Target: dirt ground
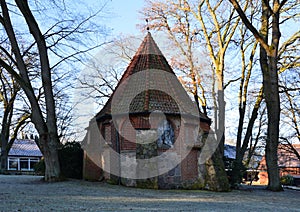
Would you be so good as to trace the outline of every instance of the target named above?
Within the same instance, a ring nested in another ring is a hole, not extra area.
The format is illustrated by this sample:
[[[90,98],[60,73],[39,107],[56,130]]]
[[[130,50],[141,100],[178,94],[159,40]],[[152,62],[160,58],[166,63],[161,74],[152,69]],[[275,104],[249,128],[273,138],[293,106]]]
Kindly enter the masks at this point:
[[[97,182],[91,182],[76,180],[54,183],[46,183],[41,181],[41,177],[33,176],[0,175],[0,211],[300,211],[300,191],[290,190],[287,189],[283,192],[270,192],[261,187],[248,187],[244,189],[218,193],[214,192],[194,190],[149,190],[124,187]]]

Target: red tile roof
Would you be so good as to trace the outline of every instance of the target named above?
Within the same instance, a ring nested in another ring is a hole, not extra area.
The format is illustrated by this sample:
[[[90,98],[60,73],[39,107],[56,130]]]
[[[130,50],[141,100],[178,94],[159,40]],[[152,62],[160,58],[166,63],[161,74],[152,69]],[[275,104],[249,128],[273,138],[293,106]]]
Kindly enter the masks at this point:
[[[144,39],[123,75],[115,90],[106,104],[100,112],[95,116],[98,120],[108,115],[115,114],[132,114],[149,113],[155,111],[160,111],[164,113],[176,115],[180,114],[198,116],[198,112],[195,103],[194,104],[180,83],[175,74],[153,39],[149,31]],[[204,114],[200,114],[200,118],[205,121],[211,121]]]
[[[281,168],[300,168],[300,161],[289,145],[285,144],[279,144],[278,149],[278,167]],[[266,169],[266,160],[265,155],[264,155],[261,161],[258,169],[262,170]],[[293,144],[294,147],[296,151],[300,154],[300,144]]]
[[[281,144],[278,147],[278,166],[281,167],[299,167],[300,169],[300,161],[299,159],[293,151],[291,147],[289,145]],[[300,145],[298,144],[294,144],[293,146],[296,151],[300,154]]]

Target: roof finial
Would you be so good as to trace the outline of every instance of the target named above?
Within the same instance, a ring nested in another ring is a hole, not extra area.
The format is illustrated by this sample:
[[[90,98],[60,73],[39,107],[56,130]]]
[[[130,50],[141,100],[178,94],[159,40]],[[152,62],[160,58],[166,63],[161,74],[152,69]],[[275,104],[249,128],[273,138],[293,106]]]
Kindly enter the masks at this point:
[[[150,28],[149,27],[149,22],[147,18],[145,20],[147,24],[147,28],[146,28],[149,33]]]

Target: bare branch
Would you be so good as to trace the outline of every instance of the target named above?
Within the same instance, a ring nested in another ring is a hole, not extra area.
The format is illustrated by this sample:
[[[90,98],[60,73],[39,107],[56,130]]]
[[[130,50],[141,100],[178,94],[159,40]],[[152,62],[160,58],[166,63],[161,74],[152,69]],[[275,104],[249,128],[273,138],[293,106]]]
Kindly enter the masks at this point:
[[[257,30],[251,23],[241,8],[237,0],[229,0],[232,4],[240,16],[244,23],[247,27],[253,34],[254,36],[263,47],[269,55],[270,54],[271,54],[270,50],[268,45]]]

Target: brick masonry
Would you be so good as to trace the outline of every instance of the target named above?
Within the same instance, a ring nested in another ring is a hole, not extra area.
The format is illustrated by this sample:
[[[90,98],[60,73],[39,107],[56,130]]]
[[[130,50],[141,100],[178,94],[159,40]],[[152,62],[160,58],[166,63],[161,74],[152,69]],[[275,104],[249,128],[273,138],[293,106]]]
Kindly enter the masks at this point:
[[[103,172],[103,178],[115,182],[121,182],[126,185],[147,188],[205,188],[210,189],[210,185],[217,190],[227,190],[226,181],[219,182],[219,178],[225,178],[226,173],[221,161],[211,159],[209,163],[205,164],[199,159],[203,145],[207,142],[217,142],[212,138],[208,141],[202,135],[210,130],[211,121],[205,114],[200,113],[186,92],[149,32],[144,39],[132,60],[125,71],[116,89],[100,112],[96,115],[95,120],[101,133],[100,144],[95,130],[88,135],[94,139],[87,138],[86,140],[95,142],[94,144],[88,143],[84,144],[87,155],[93,154],[92,161],[107,172]],[[125,179],[127,170],[136,174],[140,178],[143,174],[143,180]],[[146,163],[141,160],[159,157],[160,161],[156,163]],[[89,173],[93,171],[88,169],[95,167],[86,164],[84,172]],[[151,176],[154,171],[158,170],[158,176]],[[125,159],[120,160],[120,155],[126,154]],[[126,160],[136,161],[136,163],[126,163]],[[138,80],[131,80],[135,76],[139,76]],[[122,178],[115,177],[121,173]],[[129,117],[123,114],[131,114]],[[165,118],[168,122],[161,120]],[[200,125],[201,129],[196,128]]]
[[[161,155],[166,151],[170,151],[174,158],[183,156],[177,154],[179,153],[181,148],[185,148],[181,142],[182,141],[176,141],[172,150],[161,148],[160,150],[157,145],[157,128],[159,125],[159,120],[152,117],[152,121],[146,114],[142,116],[131,116],[130,119],[123,117],[118,120],[120,130],[118,135],[112,121],[108,121],[98,125],[102,135],[106,142],[113,150],[118,151],[130,159],[147,159]],[[159,188],[163,189],[178,188],[188,188],[193,185],[194,182],[197,182],[199,174],[198,171],[198,159],[199,149],[192,149],[188,155],[177,166],[165,173],[155,177],[150,177],[144,180],[137,180],[122,178],[121,180],[122,184],[129,186],[134,186],[148,188]],[[116,182],[117,180],[115,175],[111,175],[101,170],[90,160],[86,158],[85,174],[86,178],[90,178],[99,179],[103,178]],[[141,173],[144,175],[158,168],[158,164],[141,164],[137,163],[136,168],[138,178]],[[176,140],[180,132],[180,128],[182,130],[180,117],[176,116],[167,116],[168,120],[173,128]],[[112,169],[116,169],[116,166],[118,166],[117,159],[107,155],[106,157],[101,157],[102,161],[100,163],[110,167]],[[125,166],[129,163],[121,162],[121,167],[120,169],[123,175],[126,175],[126,170],[131,170],[133,169]],[[116,143],[117,139],[119,135],[120,148],[119,151]],[[191,129],[187,127],[188,133],[184,136],[187,136],[192,133]],[[105,160],[113,161],[113,163],[108,161]]]

